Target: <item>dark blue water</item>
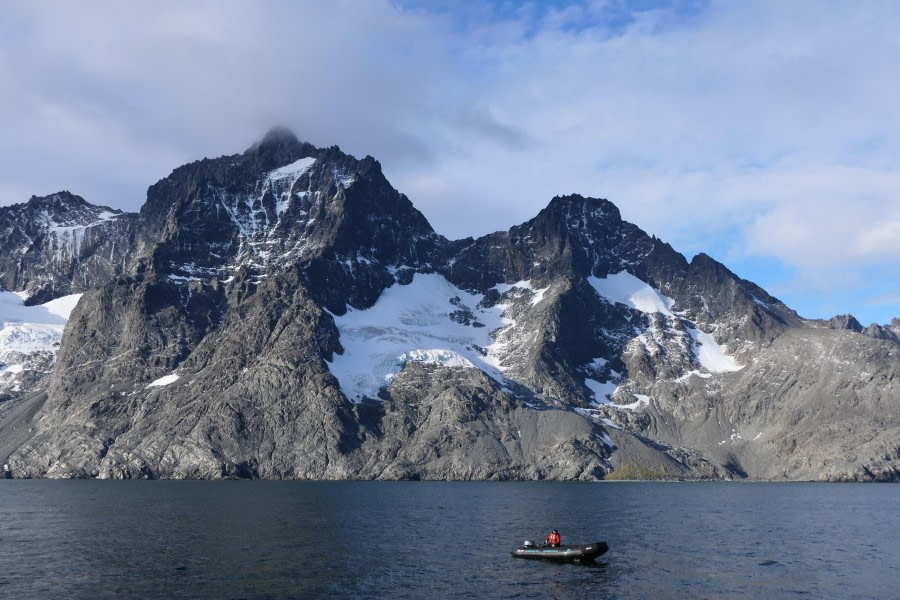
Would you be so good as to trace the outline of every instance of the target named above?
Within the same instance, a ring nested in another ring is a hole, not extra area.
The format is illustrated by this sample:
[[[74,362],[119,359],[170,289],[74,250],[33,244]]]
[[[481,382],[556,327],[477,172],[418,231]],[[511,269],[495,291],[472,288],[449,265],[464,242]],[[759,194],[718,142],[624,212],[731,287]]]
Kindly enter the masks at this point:
[[[0,488],[0,598],[560,598],[900,598],[900,486],[851,484],[290,482],[200,482],[2,481]],[[550,528],[559,528],[565,542],[608,541],[611,550],[593,565],[548,564],[511,558],[510,551],[525,539],[541,540]]]

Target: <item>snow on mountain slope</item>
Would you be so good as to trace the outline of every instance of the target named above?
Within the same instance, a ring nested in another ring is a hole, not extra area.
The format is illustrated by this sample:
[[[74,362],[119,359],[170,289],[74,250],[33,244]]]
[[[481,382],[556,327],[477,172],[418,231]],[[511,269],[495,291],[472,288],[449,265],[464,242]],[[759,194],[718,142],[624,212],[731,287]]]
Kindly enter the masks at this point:
[[[494,287],[501,295],[511,291],[517,292],[523,290],[529,290],[532,294],[530,304],[531,306],[535,306],[543,300],[546,293],[549,289],[549,286],[547,287],[537,289],[532,285],[530,281],[521,281],[511,284],[499,284]]]
[[[101,225],[105,222],[115,220],[122,215],[103,210],[96,216],[94,221],[87,223],[78,223],[72,224],[66,221],[61,224],[45,213],[45,217],[49,233],[51,234],[51,246],[55,252],[67,251],[71,257],[79,256],[86,231],[91,228]]]
[[[270,171],[265,177],[258,181],[256,193],[251,195],[208,184],[208,190],[216,199],[215,210],[224,209],[246,243],[254,249],[254,254],[265,251],[266,245],[265,240],[290,204],[294,187],[302,176],[306,174],[316,162],[316,158],[306,157],[297,160],[287,165]],[[270,193],[274,201],[274,206],[267,206],[265,199]],[[299,198],[309,193],[305,191],[297,194]]]
[[[588,282],[601,297],[613,303],[619,303],[651,316],[650,323],[643,331],[636,329],[637,337],[632,340],[628,351],[655,355],[669,362],[672,372],[683,374],[676,379],[681,380],[693,374],[707,377],[711,374],[737,371],[742,368],[710,334],[701,330],[689,321],[683,319],[672,311],[675,301],[628,272],[623,271],[604,278],[589,277]],[[597,404],[611,404],[618,408],[635,409],[647,403],[637,402],[624,405],[613,404],[611,398],[624,380],[615,376],[604,382],[587,376],[584,383],[591,391]],[[635,397],[641,398],[631,390]]]
[[[53,362],[62,337],[63,330],[71,312],[82,295],[75,294],[59,298],[42,305],[25,306],[23,302],[24,293],[0,292],[0,395],[7,393],[17,393],[23,391],[21,379],[24,373],[32,370],[45,371]]]
[[[298,160],[286,166],[270,172],[265,181],[264,186],[264,192],[270,190],[276,198],[276,211],[279,216],[284,212],[289,202],[292,188],[297,181],[317,160],[311,157],[306,157]]]
[[[4,330],[9,326],[26,326],[38,325],[57,326],[61,327],[65,325],[72,311],[80,298],[82,294],[77,294],[61,297],[41,305],[29,306],[24,305],[25,293],[0,292],[0,321]]]
[[[617,391],[618,385],[612,382],[601,383],[593,379],[587,378],[585,381],[586,386],[590,389],[593,394],[597,404],[607,404],[612,402],[608,399]]]
[[[359,402],[364,396],[375,397],[379,389],[393,380],[407,362],[416,361],[454,366],[479,368],[499,382],[504,381],[498,355],[500,348],[495,339],[497,331],[514,324],[504,317],[502,304],[485,309],[479,305],[484,296],[469,293],[454,286],[439,274],[416,274],[410,284],[393,286],[384,290],[375,305],[365,310],[349,310],[344,316],[334,316],[344,350],[343,355],[335,355],[330,368],[350,401]]]
[[[378,390],[392,381],[407,362],[416,361],[461,367],[479,368],[502,384],[505,370],[501,363],[505,351],[507,332],[514,331],[516,322],[510,317],[509,305],[502,301],[489,308],[482,307],[483,296],[458,289],[439,274],[416,274],[409,285],[395,285],[385,290],[373,307],[365,310],[349,310],[344,316],[334,316],[344,353],[335,356],[329,366],[348,398],[357,403],[366,397],[377,397]],[[600,296],[649,314],[660,313],[667,322],[665,333],[656,332],[653,326],[635,339],[670,337],[681,341],[686,359],[697,364],[697,372],[722,373],[741,368],[710,335],[683,322],[670,310],[675,302],[628,272],[622,272],[603,279],[592,277],[588,280]],[[611,403],[610,397],[624,380],[615,372],[612,380],[600,381],[587,377],[585,382],[598,404]],[[513,284],[498,284],[495,288],[507,301],[528,289],[532,298],[526,305],[535,306],[540,302],[546,289],[534,290],[527,280]],[[647,403],[638,402],[619,406],[634,409]]]
[[[717,343],[711,335],[702,331],[686,326],[685,329],[691,336],[695,342],[693,349],[695,357],[704,369],[712,373],[718,373],[738,371],[744,367],[738,364],[733,357],[727,355],[724,348]]]
[[[661,313],[666,316],[673,316],[670,310],[675,301],[665,296],[644,282],[625,271],[611,274],[605,278],[589,277],[588,281],[599,295],[615,303],[621,303],[645,313]]]
[[[604,278],[589,277],[588,281],[601,296],[613,302],[625,304],[643,313],[661,313],[670,321],[681,320],[670,310],[674,304],[673,300],[631,274],[624,271]],[[681,325],[692,339],[691,347],[694,358],[702,368],[711,373],[718,373],[736,371],[742,368],[732,357],[728,356],[724,348],[717,343],[711,334],[690,326],[687,322],[681,321]]]

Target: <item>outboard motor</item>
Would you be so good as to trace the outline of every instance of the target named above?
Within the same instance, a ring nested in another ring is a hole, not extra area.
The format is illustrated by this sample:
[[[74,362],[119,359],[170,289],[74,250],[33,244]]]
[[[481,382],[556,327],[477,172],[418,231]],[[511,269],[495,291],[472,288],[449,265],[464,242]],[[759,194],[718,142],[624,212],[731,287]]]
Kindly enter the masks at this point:
[[[535,543],[534,542],[529,540],[525,540],[523,545],[524,545],[525,548],[531,548],[536,547]]]

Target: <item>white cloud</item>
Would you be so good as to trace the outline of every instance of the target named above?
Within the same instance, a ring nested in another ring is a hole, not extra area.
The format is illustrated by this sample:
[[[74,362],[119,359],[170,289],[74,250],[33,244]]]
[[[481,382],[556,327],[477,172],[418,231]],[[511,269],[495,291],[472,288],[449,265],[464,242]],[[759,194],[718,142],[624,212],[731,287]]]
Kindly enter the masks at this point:
[[[899,14],[891,2],[719,2],[633,12],[616,2],[573,3],[557,10],[544,4],[458,3],[439,13],[431,3],[352,2],[266,2],[194,0],[177,4],[128,2],[6,3],[0,33],[0,126],[9,141],[0,148],[0,204],[66,188],[95,202],[136,210],[147,186],[187,160],[242,151],[274,124],[286,124],[310,142],[379,158],[394,186],[407,193],[440,232],[455,238],[503,229],[534,216],[554,195],[574,192],[608,198],[620,206],[624,217],[688,253],[717,249],[726,262],[762,257],[804,272],[806,281],[821,281],[821,295],[834,265],[864,281],[871,267],[900,258],[898,175],[900,156]]]
[[[886,222],[872,224],[858,234],[854,250],[864,257],[883,257],[892,261],[900,260],[900,248],[898,242],[900,238],[900,217],[893,220]]]

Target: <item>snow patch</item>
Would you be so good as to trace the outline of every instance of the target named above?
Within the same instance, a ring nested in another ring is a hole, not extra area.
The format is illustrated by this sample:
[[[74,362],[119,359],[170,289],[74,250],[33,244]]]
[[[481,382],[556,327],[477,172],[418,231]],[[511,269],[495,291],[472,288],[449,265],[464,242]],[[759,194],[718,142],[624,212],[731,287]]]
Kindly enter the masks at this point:
[[[11,352],[27,354],[42,352],[55,353],[61,340],[63,330],[71,312],[80,299],[81,294],[75,294],[59,298],[41,305],[25,306],[21,293],[0,292],[0,362]]]
[[[5,292],[0,292],[0,323],[7,325],[13,323],[56,325],[65,325],[72,311],[82,295],[77,294],[61,297],[41,305],[25,306],[23,302],[23,295],[19,293]]]
[[[674,300],[665,296],[641,280],[625,271],[610,275],[605,278],[589,277],[588,281],[599,295],[615,303],[620,303],[645,313],[661,313],[667,316],[674,316],[670,310],[674,304]]]
[[[634,394],[635,398],[637,398],[636,402],[631,403],[626,405],[621,405],[613,404],[611,405],[618,409],[631,410],[635,410],[643,406],[650,405],[651,397],[646,395]]]
[[[609,435],[605,433],[598,433],[594,436],[609,448],[613,449],[617,447]]]
[[[709,373],[704,373],[698,370],[692,370],[679,377],[674,380],[674,382],[679,383],[687,381],[691,376],[696,376],[702,378],[709,378],[713,376]]]
[[[21,392],[21,386],[15,381],[18,375],[27,370],[46,369],[46,359],[53,360],[59,347],[65,325],[72,310],[82,295],[76,294],[59,298],[42,305],[25,306],[23,302],[27,295],[23,293],[0,292],[0,364],[9,363],[0,368],[0,386],[13,385],[9,389],[14,392]]]
[[[585,380],[586,386],[590,389],[594,397],[594,404],[597,406],[609,406],[617,409],[632,410],[638,409],[642,406],[650,404],[651,397],[646,395],[634,394],[636,401],[632,403],[623,405],[615,404],[612,400],[613,394],[617,391],[619,386],[615,383],[610,382],[606,383],[601,383],[589,378]]]
[[[304,157],[288,165],[276,169],[270,172],[267,177],[267,181],[279,181],[292,178],[295,180],[307,171],[317,160],[312,157]]]
[[[742,369],[743,365],[738,365],[734,359],[726,354],[724,349],[718,344],[712,336],[702,331],[688,327],[684,327],[696,343],[691,347],[695,357],[700,364],[711,373],[734,372]]]
[[[492,289],[496,289],[501,295],[513,289],[522,289],[531,291],[533,295],[531,301],[531,305],[534,306],[541,302],[545,294],[549,290],[549,286],[542,288],[535,288],[530,281],[524,280],[511,284],[498,284]]]
[[[40,305],[50,313],[68,321],[69,317],[82,296],[82,293],[65,296],[52,300],[42,305]]]
[[[735,430],[737,429],[732,428],[731,433],[729,439],[718,442],[717,445],[734,444],[739,440],[743,440],[743,437]],[[759,438],[758,434],[754,440]]]
[[[596,370],[600,370],[604,368],[608,364],[609,360],[602,358],[596,358],[587,366]]]
[[[453,286],[440,274],[415,274],[411,283],[404,285],[396,284],[386,289],[371,308],[363,310],[348,310],[344,316],[334,316],[344,353],[334,355],[329,368],[340,384],[342,390],[351,401],[358,402],[364,397],[375,397],[380,388],[394,379],[407,362],[415,361],[459,367],[475,366],[499,382],[503,382],[495,337],[497,331],[511,325],[512,321],[504,318],[502,305],[486,308],[478,306],[484,296],[470,293]]]
[[[589,277],[588,281],[600,296],[616,303],[620,303],[645,313],[659,313],[674,320],[679,318],[670,311],[675,301],[626,271],[622,271],[604,278]],[[698,329],[685,325],[685,329],[693,340],[692,351],[695,358],[703,368],[712,373],[734,372],[743,368],[731,357],[726,354],[724,350],[711,335]],[[695,372],[690,372],[677,379],[682,381]]]
[[[298,179],[309,170],[312,165],[316,162],[316,158],[306,157],[298,160],[288,165],[274,170],[268,174],[263,187],[263,192],[270,188],[276,200],[276,213],[280,216],[287,207],[290,199],[291,190]]]
[[[589,378],[585,379],[585,384],[592,393],[597,404],[613,404],[610,398],[618,388],[617,384],[612,382],[602,383],[592,379]]]
[[[150,383],[147,387],[156,387],[165,386],[175,382],[181,377],[174,373],[167,375],[162,377]]]

